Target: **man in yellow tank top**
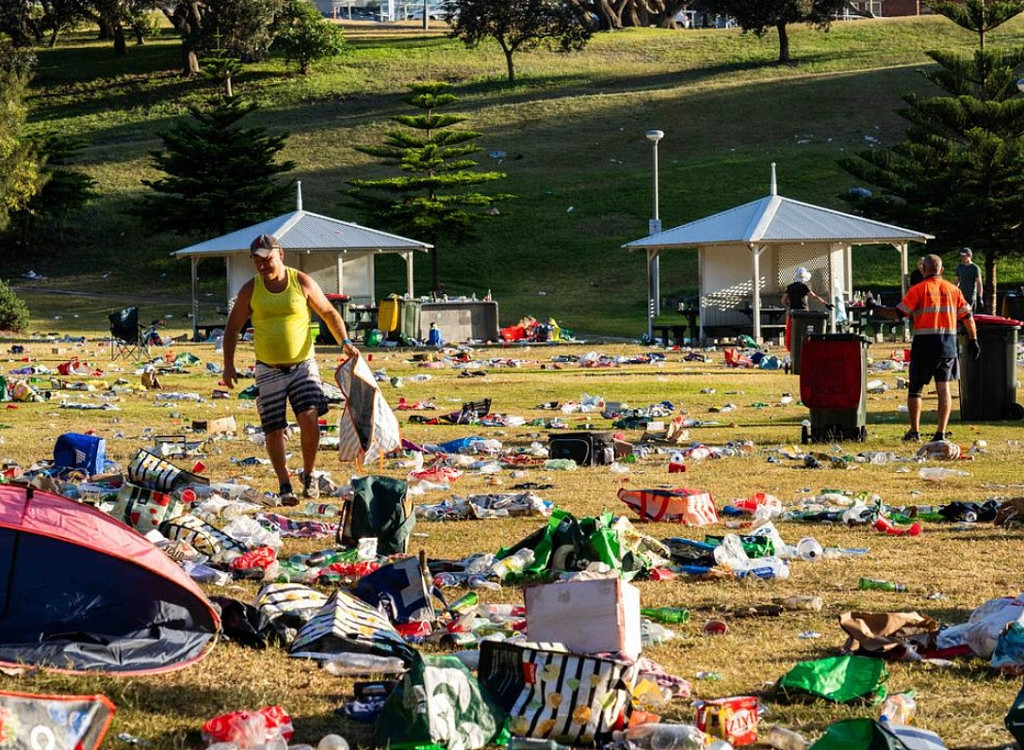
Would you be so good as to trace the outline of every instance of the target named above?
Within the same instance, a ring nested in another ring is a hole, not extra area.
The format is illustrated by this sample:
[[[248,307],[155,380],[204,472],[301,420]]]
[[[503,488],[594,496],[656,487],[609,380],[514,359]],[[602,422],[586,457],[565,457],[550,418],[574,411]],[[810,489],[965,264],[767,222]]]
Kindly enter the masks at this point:
[[[246,320],[252,319],[256,360],[257,405],[266,442],[267,452],[279,482],[279,496],[283,505],[298,505],[298,500],[291,484],[286,458],[285,433],[288,424],[286,408],[290,402],[299,427],[303,468],[303,498],[318,499],[319,491],[314,475],[319,439],[318,418],[328,410],[315,357],[310,329],[310,310],[314,310],[326,324],[337,341],[341,341],[345,355],[353,357],[359,354],[349,338],[343,318],[327,299],[318,283],[308,275],[284,264],[284,248],[273,235],[260,235],[250,245],[250,256],[258,273],[240,289],[225,328],[223,381],[229,389],[236,383],[235,350],[241,329]]]

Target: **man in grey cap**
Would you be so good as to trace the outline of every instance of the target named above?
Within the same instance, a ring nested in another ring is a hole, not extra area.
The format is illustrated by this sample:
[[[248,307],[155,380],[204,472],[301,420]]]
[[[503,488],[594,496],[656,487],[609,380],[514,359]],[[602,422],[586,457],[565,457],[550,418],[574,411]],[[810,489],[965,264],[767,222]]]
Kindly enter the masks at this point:
[[[318,283],[307,274],[284,265],[284,248],[274,236],[265,234],[254,239],[250,247],[250,256],[257,274],[241,287],[225,327],[223,383],[230,389],[236,383],[235,350],[242,324],[252,318],[256,366],[257,406],[265,436],[267,452],[279,483],[279,495],[282,505],[298,505],[298,500],[292,487],[286,461],[285,434],[288,423],[286,407],[290,402],[299,426],[303,469],[303,498],[319,499],[319,491],[314,472],[320,436],[318,420],[328,409],[315,357],[310,327],[310,310],[315,311],[326,324],[349,358],[359,354],[349,338],[344,320],[327,299]]]
[[[973,253],[970,247],[962,247],[959,251],[960,261],[956,268],[956,284],[973,310],[976,311],[983,306],[983,289],[981,279],[980,268],[973,261]]]

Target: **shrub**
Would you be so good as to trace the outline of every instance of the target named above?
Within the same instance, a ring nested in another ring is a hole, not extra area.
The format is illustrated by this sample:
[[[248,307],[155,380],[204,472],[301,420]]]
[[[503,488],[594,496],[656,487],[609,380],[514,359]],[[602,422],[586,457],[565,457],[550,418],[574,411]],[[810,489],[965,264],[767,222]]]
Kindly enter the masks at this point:
[[[0,281],[0,330],[22,332],[26,330],[30,321],[30,314],[27,306],[4,281]]]

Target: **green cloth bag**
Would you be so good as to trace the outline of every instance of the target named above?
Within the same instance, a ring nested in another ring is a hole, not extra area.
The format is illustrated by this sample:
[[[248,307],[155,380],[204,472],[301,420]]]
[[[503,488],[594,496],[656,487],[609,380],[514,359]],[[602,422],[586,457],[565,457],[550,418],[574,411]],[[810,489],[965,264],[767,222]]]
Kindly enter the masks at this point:
[[[787,698],[802,694],[808,694],[838,703],[846,703],[858,700],[865,700],[873,705],[882,701],[887,693],[884,684],[889,674],[884,662],[879,659],[855,655],[834,657],[798,663],[778,681],[777,687]]]
[[[421,655],[417,653],[409,670],[389,696],[376,722],[376,747],[413,748],[420,750],[478,750],[490,744],[503,727],[506,716],[481,687],[477,679],[458,658],[448,655]]]
[[[831,725],[823,736],[810,746],[810,750],[907,750],[907,746],[891,731],[883,723],[867,718],[857,718],[840,721]]]
[[[361,538],[376,537],[378,541],[377,550],[380,555],[390,555],[406,552],[411,534],[415,524],[415,514],[407,494],[407,481],[384,476],[369,475],[354,479],[352,483],[353,497],[345,506],[343,517],[336,534],[337,542],[347,546],[354,546]]]

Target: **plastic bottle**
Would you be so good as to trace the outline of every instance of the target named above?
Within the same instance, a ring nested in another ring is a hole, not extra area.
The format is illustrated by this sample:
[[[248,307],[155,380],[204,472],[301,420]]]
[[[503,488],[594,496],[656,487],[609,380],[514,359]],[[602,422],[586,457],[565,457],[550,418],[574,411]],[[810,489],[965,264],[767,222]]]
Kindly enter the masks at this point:
[[[820,611],[823,607],[823,601],[821,597],[810,595],[795,595],[789,597],[783,598],[780,603],[787,609],[792,610],[803,610]]]
[[[758,739],[759,743],[771,746],[777,750],[803,750],[808,747],[809,743],[800,733],[776,725],[769,728],[767,731],[760,733]]]
[[[815,562],[822,559],[824,551],[820,543],[812,537],[807,537],[800,539],[796,546],[796,551],[800,558],[806,561]]]
[[[655,608],[641,608],[641,615],[658,622],[669,623],[684,623],[690,621],[690,612],[684,608],[664,606]]]
[[[317,746],[317,750],[349,750],[349,745],[345,739],[339,735],[335,734],[328,734],[323,736]]]
[[[909,691],[891,695],[884,701],[878,720],[901,725],[910,724],[916,712],[916,701],[914,691]]]
[[[303,512],[307,515],[315,515],[327,517],[335,517],[339,515],[340,509],[334,504],[325,503],[307,502],[304,507]]]
[[[397,674],[404,673],[407,668],[404,661],[400,658],[353,652],[345,652],[337,654],[324,664],[324,669],[335,676],[344,676],[374,674]]]
[[[880,590],[896,592],[904,592],[908,589],[904,584],[896,583],[885,580],[863,577],[858,580],[858,590]]]
[[[507,750],[568,750],[567,746],[562,745],[551,739],[546,739],[527,737],[511,737],[508,741],[507,746]]]
[[[704,732],[693,725],[683,724],[647,723],[630,727],[624,731],[613,733],[613,739],[617,742],[624,740],[629,742],[631,747],[646,750],[704,750],[707,738]]]
[[[924,480],[936,482],[951,478],[962,476],[969,476],[969,472],[953,469],[938,467],[924,467],[919,470],[919,476]]]
[[[534,553],[532,549],[526,548],[522,548],[512,555],[497,561],[491,566],[490,572],[500,580],[504,580],[510,573],[518,573],[534,562]]]

